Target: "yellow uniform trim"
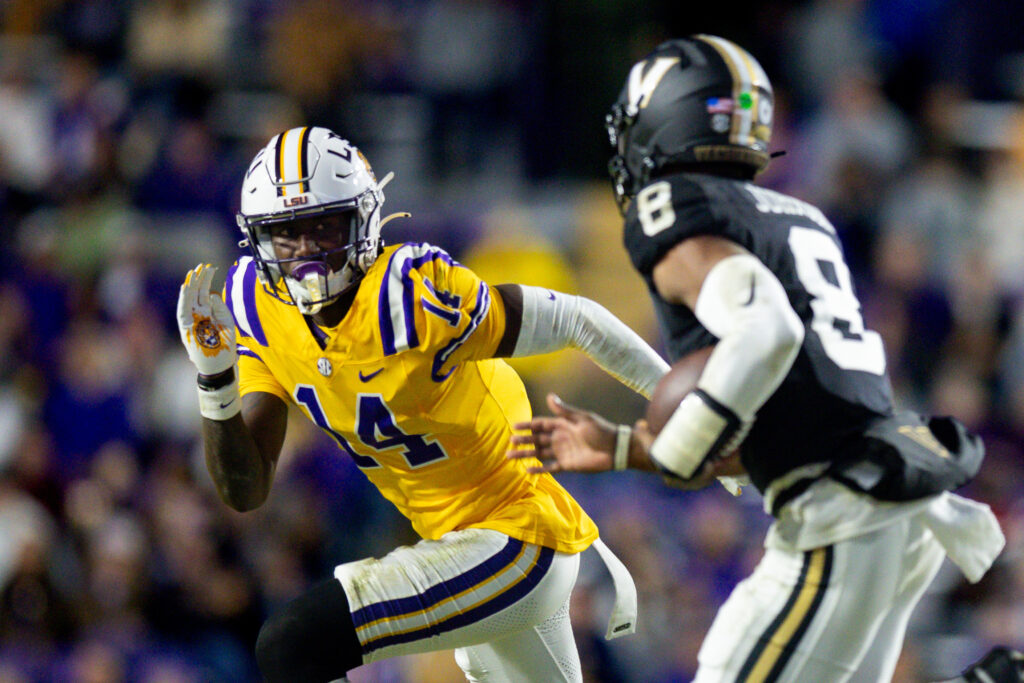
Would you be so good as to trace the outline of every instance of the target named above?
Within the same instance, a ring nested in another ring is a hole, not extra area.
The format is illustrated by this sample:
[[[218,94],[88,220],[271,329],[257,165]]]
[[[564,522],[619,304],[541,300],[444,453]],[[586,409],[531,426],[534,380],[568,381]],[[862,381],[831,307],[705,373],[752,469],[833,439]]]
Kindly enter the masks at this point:
[[[829,552],[831,548],[819,548],[809,552],[809,557],[806,562],[806,573],[802,581],[795,589],[795,597],[783,612],[781,623],[772,631],[776,621],[762,637],[760,654],[755,650],[756,660],[746,676],[741,675],[740,680],[746,683],[764,683],[777,678],[780,671],[773,671],[780,663],[784,666],[783,656],[789,654],[795,645],[794,636],[799,631],[802,636],[803,628],[812,616],[827,586],[830,561]]]
[[[302,180],[306,175],[303,160],[305,154],[306,142],[306,135],[309,127],[304,127],[299,130],[299,143],[297,147],[298,158],[296,159],[298,176],[300,181],[298,187],[298,193],[301,194],[306,191],[305,184]]]

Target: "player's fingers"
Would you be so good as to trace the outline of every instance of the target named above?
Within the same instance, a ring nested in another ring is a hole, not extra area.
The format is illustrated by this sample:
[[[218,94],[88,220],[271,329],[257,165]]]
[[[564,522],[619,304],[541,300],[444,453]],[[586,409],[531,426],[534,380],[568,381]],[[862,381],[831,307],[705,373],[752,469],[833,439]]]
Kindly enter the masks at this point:
[[[539,458],[539,455],[537,451],[533,449],[517,449],[519,448],[506,451],[506,458],[514,460],[530,458]]]
[[[213,292],[210,296],[210,305],[212,316],[216,322],[224,328],[228,330],[232,329],[234,325],[234,320],[229,309],[218,292]]]
[[[195,269],[192,284],[192,295],[193,305],[197,312],[201,309],[205,309],[206,301],[203,294],[203,285],[205,264],[198,264]]]
[[[190,309],[187,298],[186,284],[184,284],[179,287],[179,297],[178,297],[176,314],[180,325],[185,326],[191,323]]]
[[[548,405],[557,416],[566,420],[572,423],[577,423],[589,417],[591,413],[583,409],[567,403],[555,394],[549,393],[547,399]]]
[[[544,417],[535,417],[527,422],[520,422],[513,425],[513,429],[524,432],[529,432],[533,434],[552,431],[559,423],[558,418]]]
[[[199,303],[208,309],[210,305],[211,287],[216,268],[209,264],[205,264],[200,274],[198,297]]]
[[[186,281],[186,287],[189,305],[194,312],[199,306],[199,302],[201,278],[203,264],[198,264],[190,271]]]
[[[532,446],[536,441],[533,434],[515,434],[510,437],[510,443],[515,446]]]
[[[572,407],[565,403],[560,397],[553,393],[549,393],[546,398],[549,409],[557,416],[567,419],[572,420],[574,416]]]
[[[510,445],[516,447],[515,450],[529,450],[533,449],[540,450],[545,450],[549,449],[553,441],[553,435],[545,432],[513,435],[510,438]]]

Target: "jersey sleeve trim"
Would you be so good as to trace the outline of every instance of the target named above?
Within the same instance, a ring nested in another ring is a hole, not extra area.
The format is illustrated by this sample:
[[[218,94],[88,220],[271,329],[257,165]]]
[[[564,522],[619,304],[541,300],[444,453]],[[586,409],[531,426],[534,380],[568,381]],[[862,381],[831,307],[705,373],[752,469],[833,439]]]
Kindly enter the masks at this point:
[[[228,272],[226,284],[226,303],[233,315],[238,329],[242,336],[250,337],[263,346],[268,346],[267,338],[259,318],[256,302],[257,275],[255,261],[250,257],[246,256],[239,259]]]
[[[454,352],[459,349],[477,328],[486,316],[490,308],[491,301],[490,290],[486,283],[481,282],[478,289],[475,306],[470,315],[470,321],[465,330],[457,337],[453,339],[435,355],[432,367],[431,377],[436,382],[442,382],[453,372],[457,365],[453,366],[446,372],[442,374],[441,369]]]
[[[245,356],[250,357],[263,362],[261,358],[255,353],[249,349],[243,346],[239,345],[237,348],[237,352],[239,356]]]
[[[392,355],[418,346],[420,342],[416,331],[414,311],[415,286],[409,272],[433,260],[439,260],[450,266],[459,265],[443,250],[424,243],[402,245],[391,255],[380,291],[378,309],[383,351],[385,355]]]

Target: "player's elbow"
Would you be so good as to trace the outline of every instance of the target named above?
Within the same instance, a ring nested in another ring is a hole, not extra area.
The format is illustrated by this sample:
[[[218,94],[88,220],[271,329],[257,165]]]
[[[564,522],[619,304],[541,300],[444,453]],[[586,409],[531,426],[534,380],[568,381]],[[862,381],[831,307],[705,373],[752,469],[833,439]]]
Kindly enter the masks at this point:
[[[266,499],[266,496],[261,496],[248,494],[226,493],[222,492],[220,496],[223,502],[229,507],[236,511],[241,513],[253,511],[262,506]]]
[[[256,481],[248,478],[224,478],[216,482],[217,493],[221,500],[229,507],[238,512],[247,512],[252,511],[262,506],[269,496],[269,482]]]
[[[759,311],[758,320],[751,328],[753,334],[748,336],[746,347],[755,355],[760,355],[759,360],[770,375],[780,377],[786,374],[796,359],[804,339],[804,325],[787,301],[782,301],[780,306],[765,306]]]
[[[768,327],[770,331],[769,355],[768,362],[777,364],[788,369],[796,357],[804,341],[805,329],[801,320],[788,302],[784,301],[772,314],[773,321]]]

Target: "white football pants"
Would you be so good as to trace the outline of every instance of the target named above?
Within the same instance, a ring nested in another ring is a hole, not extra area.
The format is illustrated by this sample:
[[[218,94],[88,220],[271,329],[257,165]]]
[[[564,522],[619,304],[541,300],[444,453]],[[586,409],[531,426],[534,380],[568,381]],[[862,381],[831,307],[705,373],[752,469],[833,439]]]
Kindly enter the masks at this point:
[[[899,656],[910,614],[941,566],[946,552],[917,516],[911,515],[858,537],[802,553],[769,548],[751,576],[740,583],[719,610],[699,652],[699,669],[694,683],[776,682],[781,683],[883,683],[890,680]]]
[[[455,659],[470,681],[497,683],[581,683],[581,666],[569,620],[568,601],[579,571],[579,556],[524,542],[492,530],[472,529],[446,533],[439,539],[396,549],[381,559],[370,558],[337,566],[334,573],[346,591],[365,663],[396,656],[455,648]]]

